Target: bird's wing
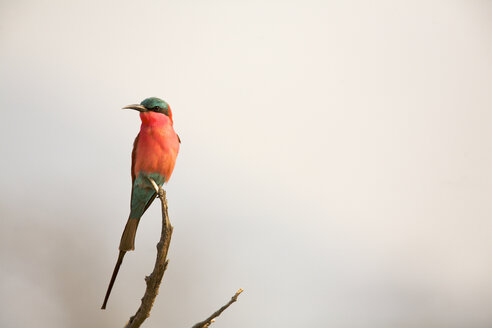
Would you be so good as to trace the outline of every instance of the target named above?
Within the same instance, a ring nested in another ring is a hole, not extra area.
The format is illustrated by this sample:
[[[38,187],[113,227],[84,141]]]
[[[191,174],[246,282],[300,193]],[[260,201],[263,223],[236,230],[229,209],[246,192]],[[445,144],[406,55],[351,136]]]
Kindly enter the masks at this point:
[[[131,154],[132,160],[131,167],[132,185],[133,185],[135,178],[135,174],[134,170],[135,166],[136,151],[138,143],[139,138],[139,134],[138,134],[135,139],[133,144],[132,155]]]
[[[132,153],[132,159],[131,170],[132,182],[131,199],[130,204],[132,204],[133,196],[133,191],[135,179],[136,178],[134,170],[136,159],[135,161],[137,148],[139,138],[139,134],[138,134],[134,141]],[[148,208],[152,203],[158,194],[155,191],[152,196],[147,203],[142,214],[143,215]]]
[[[152,196],[149,200],[145,206],[143,213],[145,213],[148,208],[152,203],[155,199],[157,195],[157,194],[155,191]]]
[[[139,134],[138,134],[135,139],[133,144],[132,157],[131,169],[132,183],[132,187],[135,180],[135,173],[134,171],[135,165],[136,159],[135,161],[136,156],[136,152],[139,138]]]
[[[131,197],[130,204],[132,204],[133,196],[133,191],[135,178],[135,171],[134,173],[135,164],[136,150],[139,138],[139,134],[138,134],[135,139],[133,144],[133,148],[131,158],[132,158],[131,169],[132,184]]]

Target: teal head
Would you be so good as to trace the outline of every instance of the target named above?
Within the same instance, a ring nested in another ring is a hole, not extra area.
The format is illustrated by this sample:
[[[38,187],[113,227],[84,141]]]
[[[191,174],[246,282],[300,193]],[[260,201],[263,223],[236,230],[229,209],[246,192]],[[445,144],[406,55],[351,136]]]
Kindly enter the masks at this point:
[[[132,109],[137,110],[141,112],[154,112],[163,114],[171,118],[171,111],[169,105],[163,100],[159,98],[154,97],[150,97],[143,100],[140,104],[136,104],[130,105],[123,107],[123,109]]]

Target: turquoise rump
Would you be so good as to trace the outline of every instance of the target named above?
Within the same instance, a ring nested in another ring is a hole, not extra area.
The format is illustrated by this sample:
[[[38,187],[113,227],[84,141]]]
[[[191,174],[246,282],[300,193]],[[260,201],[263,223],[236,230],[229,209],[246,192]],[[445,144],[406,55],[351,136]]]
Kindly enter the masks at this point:
[[[133,184],[133,188],[131,198],[131,203],[130,218],[140,218],[144,213],[148,207],[156,197],[156,193],[154,188],[152,184],[150,183],[150,179],[154,180],[157,185],[162,185],[166,181],[165,177],[157,173],[149,173],[141,172],[135,180]]]

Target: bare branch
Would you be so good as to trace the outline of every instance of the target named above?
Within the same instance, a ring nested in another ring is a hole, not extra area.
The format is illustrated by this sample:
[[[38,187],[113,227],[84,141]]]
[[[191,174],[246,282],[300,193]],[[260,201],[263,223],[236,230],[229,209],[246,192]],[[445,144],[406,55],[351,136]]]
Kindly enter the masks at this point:
[[[243,289],[239,289],[229,302],[223,306],[209,317],[203,321],[196,324],[191,328],[208,328],[215,319],[216,318],[233,303],[237,301],[238,296],[243,292]]]
[[[126,324],[124,328],[136,328],[141,326],[145,319],[149,317],[152,307],[157,295],[163,276],[168,264],[167,255],[173,230],[168,215],[168,206],[166,197],[166,193],[161,187],[157,185],[153,179],[149,179],[156,191],[157,195],[161,201],[162,209],[162,223],[161,238],[157,245],[157,255],[155,265],[152,273],[145,278],[146,284],[146,289],[141,304],[136,313]],[[203,321],[196,324],[191,328],[208,328],[217,317],[233,303],[237,301],[238,296],[244,291],[240,288],[229,302],[223,306],[209,317]]]
[[[168,264],[167,255],[173,230],[168,215],[168,208],[166,194],[164,190],[156,184],[154,180],[149,179],[156,190],[157,194],[161,201],[162,209],[162,223],[161,238],[157,245],[157,253],[155,265],[152,273],[145,278],[146,284],[146,289],[140,306],[135,315],[131,317],[127,324],[126,323],[125,328],[133,328],[140,327],[146,318],[148,318],[159,289],[163,276]]]

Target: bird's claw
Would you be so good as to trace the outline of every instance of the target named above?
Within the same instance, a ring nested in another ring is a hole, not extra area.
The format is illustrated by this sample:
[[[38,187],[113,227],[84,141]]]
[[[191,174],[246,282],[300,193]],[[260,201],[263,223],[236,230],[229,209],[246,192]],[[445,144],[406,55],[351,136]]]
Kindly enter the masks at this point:
[[[165,192],[161,186],[157,185],[157,184],[152,178],[148,178],[151,183],[153,186],[156,192],[158,197],[162,199],[164,197],[165,193]]]
[[[163,189],[159,186],[157,184],[152,178],[148,178],[149,182],[150,181],[154,188],[157,193],[158,193]]]

